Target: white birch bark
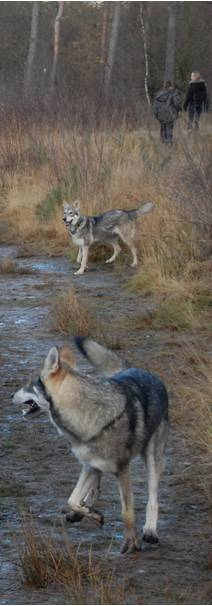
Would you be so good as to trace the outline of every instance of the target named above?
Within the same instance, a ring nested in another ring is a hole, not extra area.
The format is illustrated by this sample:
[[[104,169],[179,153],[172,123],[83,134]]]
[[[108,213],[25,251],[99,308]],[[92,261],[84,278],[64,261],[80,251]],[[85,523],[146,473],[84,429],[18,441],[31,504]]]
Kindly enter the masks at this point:
[[[60,23],[64,8],[64,1],[59,0],[58,5],[58,9],[55,20],[54,27],[54,41],[53,58],[52,67],[50,75],[50,92],[53,93],[55,85],[58,61],[59,49],[60,27]]]
[[[151,104],[148,87],[149,73],[149,67],[148,52],[147,39],[148,21],[147,24],[145,19],[144,12],[144,3],[140,1],[140,17],[142,33],[143,43],[144,48],[145,68],[145,76],[144,80],[145,92],[148,105],[150,108]],[[147,18],[147,14],[146,12],[146,16]]]

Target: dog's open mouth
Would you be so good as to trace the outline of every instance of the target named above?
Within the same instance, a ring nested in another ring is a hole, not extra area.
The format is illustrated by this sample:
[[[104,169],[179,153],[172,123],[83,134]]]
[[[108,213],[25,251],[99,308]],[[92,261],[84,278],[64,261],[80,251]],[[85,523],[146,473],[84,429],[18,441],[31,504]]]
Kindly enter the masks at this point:
[[[34,413],[40,410],[40,407],[32,400],[30,400],[26,402],[26,406],[23,410],[23,415],[26,416],[30,414]]]

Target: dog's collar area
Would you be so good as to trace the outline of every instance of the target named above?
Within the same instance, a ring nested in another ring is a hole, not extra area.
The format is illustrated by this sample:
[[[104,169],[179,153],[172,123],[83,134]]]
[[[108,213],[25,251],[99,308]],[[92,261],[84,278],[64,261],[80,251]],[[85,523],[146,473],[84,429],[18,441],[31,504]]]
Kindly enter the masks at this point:
[[[87,218],[84,216],[80,216],[76,223],[73,225],[71,222],[68,226],[69,230],[70,230],[71,234],[75,234],[77,230],[81,227],[82,228],[86,224]]]
[[[40,377],[39,377],[36,383],[36,385],[41,392],[46,401],[50,404],[52,403],[52,399],[47,392],[45,385]]]

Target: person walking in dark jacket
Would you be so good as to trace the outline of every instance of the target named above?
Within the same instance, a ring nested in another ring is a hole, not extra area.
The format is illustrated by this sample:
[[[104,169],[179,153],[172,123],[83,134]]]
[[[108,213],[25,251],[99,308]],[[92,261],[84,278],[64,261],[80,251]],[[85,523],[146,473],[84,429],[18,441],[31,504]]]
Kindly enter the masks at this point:
[[[180,111],[182,111],[182,101],[179,92],[175,89],[170,81],[167,81],[162,89],[156,94],[154,102],[154,115],[156,119],[160,122],[160,136],[163,143],[168,144],[172,144],[173,136],[173,132],[174,124],[177,118]]]
[[[192,72],[191,76],[191,80],[188,86],[183,107],[184,111],[188,111],[189,118],[188,125],[188,130],[192,130],[192,128],[199,129],[199,122],[202,111],[208,111],[209,104],[208,99],[207,88],[205,82],[201,77],[200,72]]]

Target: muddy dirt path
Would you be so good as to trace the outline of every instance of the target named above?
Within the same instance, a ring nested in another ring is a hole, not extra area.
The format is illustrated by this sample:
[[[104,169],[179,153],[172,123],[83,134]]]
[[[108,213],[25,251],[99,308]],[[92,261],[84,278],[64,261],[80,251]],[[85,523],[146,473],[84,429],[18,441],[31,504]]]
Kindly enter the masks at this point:
[[[18,258],[18,250],[14,247],[1,247],[1,255],[17,257],[16,262],[22,269],[27,268],[32,273],[0,275],[1,381],[0,395],[1,399],[1,419],[0,532],[1,549],[0,556],[0,604],[61,604],[70,603],[59,588],[50,588],[38,591],[24,585],[21,580],[17,542],[22,536],[22,513],[30,512],[42,531],[61,541],[61,526],[56,524],[60,511],[65,505],[79,472],[79,466],[69,451],[68,445],[57,434],[44,415],[24,421],[20,411],[11,402],[11,395],[40,363],[52,344],[62,345],[71,339],[55,336],[51,328],[51,308],[54,297],[74,284],[84,301],[88,296],[93,302],[97,322],[101,321],[109,338],[118,339],[122,355],[150,370],[161,368],[160,375],[165,378],[165,357],[160,357],[161,348],[168,351],[168,333],[147,330],[137,331],[129,323],[138,310],[151,314],[151,308],[139,297],[132,294],[124,287],[125,277],[123,273],[117,273],[107,266],[91,266],[89,272],[82,277],[74,277],[72,267],[66,258]],[[105,525],[100,531],[87,521],[65,529],[74,546],[81,543],[83,552],[87,552],[92,544],[94,554],[104,561],[106,557],[116,568],[117,582],[125,581],[126,603],[155,604],[183,603],[208,604],[209,572],[207,558],[207,510],[202,494],[187,477],[187,472],[192,464],[192,459],[180,434],[172,427],[167,454],[167,466],[161,483],[159,528],[160,545],[157,549],[150,548],[130,557],[118,556],[122,532],[119,498],[115,481],[110,477],[103,480],[99,509],[105,514]],[[140,528],[144,521],[146,498],[145,472],[139,460],[133,463],[133,479],[136,514]],[[79,365],[83,363],[79,356]]]

